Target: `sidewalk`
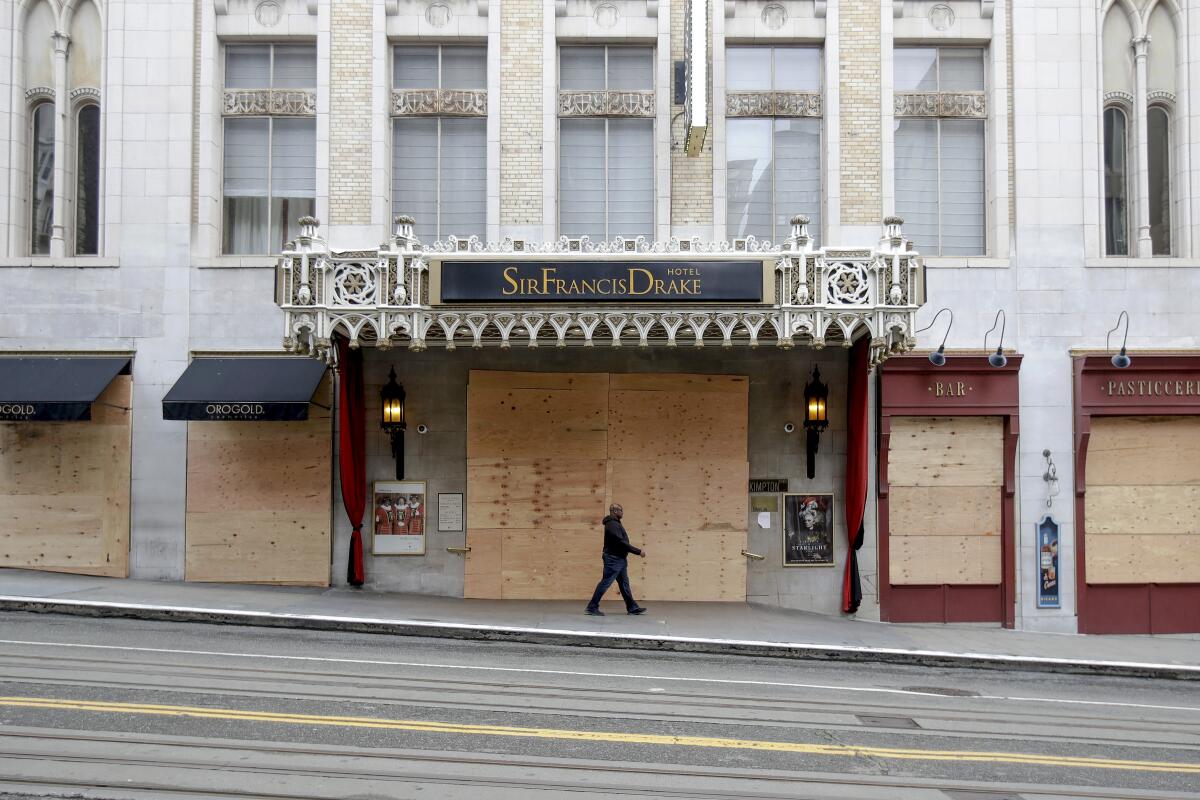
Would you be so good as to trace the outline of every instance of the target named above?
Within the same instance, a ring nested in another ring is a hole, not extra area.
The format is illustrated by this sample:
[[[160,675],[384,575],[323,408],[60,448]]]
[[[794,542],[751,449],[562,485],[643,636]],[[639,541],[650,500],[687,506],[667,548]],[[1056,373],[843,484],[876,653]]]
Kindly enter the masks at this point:
[[[790,658],[1085,673],[1200,680],[1200,636],[1088,636],[1023,632],[976,626],[883,624],[738,603],[648,603],[649,613],[640,617],[626,616],[617,603],[604,618],[584,616],[582,602],[469,600],[355,590],[140,581],[0,568],[0,610],[363,632],[394,635],[525,642],[541,644],[701,652]]]

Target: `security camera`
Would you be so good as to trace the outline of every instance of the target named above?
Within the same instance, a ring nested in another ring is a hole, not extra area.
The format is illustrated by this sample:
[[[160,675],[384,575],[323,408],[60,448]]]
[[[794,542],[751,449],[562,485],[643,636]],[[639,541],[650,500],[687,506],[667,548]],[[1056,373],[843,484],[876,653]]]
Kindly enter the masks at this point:
[[[794,424],[788,421],[783,428],[785,433],[791,434],[790,433],[794,432],[795,428]]]
[[[419,424],[417,427],[417,432],[420,434],[424,434],[428,433],[429,429],[427,425],[423,424]]]

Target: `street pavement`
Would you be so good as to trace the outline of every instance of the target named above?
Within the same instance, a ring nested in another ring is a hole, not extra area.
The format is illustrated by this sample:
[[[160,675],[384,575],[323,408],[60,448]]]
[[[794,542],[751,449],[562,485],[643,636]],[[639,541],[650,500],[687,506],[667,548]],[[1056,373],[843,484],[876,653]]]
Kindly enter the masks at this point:
[[[99,619],[11,612],[0,614],[0,795],[117,798],[609,798],[613,797],[961,800],[1200,797],[1200,696],[1193,681],[868,663],[836,663],[727,655],[601,649],[124,619]]]
[[[0,610],[31,610],[97,616],[117,616],[488,640],[776,656],[794,658],[963,666],[1200,679],[1200,636],[1097,636],[1005,630],[993,625],[917,625],[889,624],[738,603],[652,603],[648,614],[638,617],[625,616],[618,600],[606,604],[607,617],[585,617],[581,602],[469,600],[356,590],[162,582],[103,578],[0,568]]]

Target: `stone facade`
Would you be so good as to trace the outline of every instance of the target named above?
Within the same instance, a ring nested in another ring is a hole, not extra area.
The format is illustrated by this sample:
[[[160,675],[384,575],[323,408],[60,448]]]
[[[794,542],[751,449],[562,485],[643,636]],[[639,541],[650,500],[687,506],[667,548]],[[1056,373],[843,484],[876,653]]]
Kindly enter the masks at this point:
[[[22,51],[26,2],[0,0],[0,185],[0,351],[123,352],[134,354],[132,576],[169,580],[183,578],[186,430],[161,418],[161,399],[196,352],[280,352],[281,314],[272,301],[273,256],[221,257],[221,42],[308,40],[318,45],[316,205],[339,249],[374,249],[390,232],[390,41],[488,41],[494,91],[489,94],[489,237],[555,235],[556,209],[545,201],[557,161],[554,80],[555,5],[533,0],[444,0],[448,21],[414,0],[280,0],[281,17],[259,19],[255,3],[178,0],[101,0],[104,57],[101,254],[95,257],[29,256],[28,113]],[[822,244],[858,246],[894,208],[892,137],[894,106],[890,61],[893,44],[987,45],[987,251],[973,256],[929,258],[927,322],[941,306],[955,310],[947,348],[977,352],[998,308],[1009,314],[1005,346],[1023,353],[1017,511],[1018,628],[1074,631],[1074,540],[1071,351],[1101,347],[1120,310],[1130,311],[1130,348],[1200,352],[1200,188],[1200,61],[1195,57],[1200,13],[1188,2],[1170,17],[1178,35],[1173,256],[1152,258],[1103,256],[1103,3],[1030,0],[782,0],[772,3],[711,2],[714,66],[725,43],[824,42]],[[701,157],[683,155],[678,120],[670,134],[666,208],[657,204],[659,229],[669,235],[724,231],[723,67],[713,69],[712,125]],[[599,3],[566,0],[577,34],[561,39],[662,44],[644,25],[650,6],[670,20],[670,59],[682,58],[683,0],[613,0],[618,16],[595,17]],[[414,403],[451,427],[439,438],[414,439],[414,457],[451,491],[461,479],[449,464],[460,450],[450,407],[459,400],[459,384],[438,376],[437,352],[413,360],[429,372],[410,377]],[[1036,566],[1033,526],[1046,510],[1042,449],[1052,450],[1064,491],[1052,509],[1062,525],[1063,608],[1040,611],[1031,592]],[[759,405],[774,427],[796,403],[796,379],[784,390],[781,356],[740,350],[730,362],[712,353],[707,366],[761,376]],[[831,613],[824,574],[806,589],[798,584],[810,571],[754,577],[750,594],[765,601]],[[460,579],[444,552],[423,577],[412,574],[415,562],[378,565],[382,586],[453,595]],[[763,470],[790,468],[792,452],[763,433],[751,443]],[[478,363],[554,367],[580,358],[571,351],[505,361],[504,353],[488,352]],[[657,96],[656,136],[681,109]],[[875,572],[871,533],[860,557],[868,586]],[[387,471],[382,437],[372,443],[372,474]],[[805,366],[838,354],[805,352],[787,363]],[[945,329],[940,325],[920,337],[921,347],[936,347]],[[606,369],[625,358],[636,367],[642,355],[604,354]],[[461,372],[470,354],[451,357],[448,370]],[[66,25],[64,2],[43,0]],[[690,365],[676,354],[660,362],[674,369]],[[1121,1],[1141,15],[1152,6]],[[380,363],[372,363],[372,382],[382,380]]]

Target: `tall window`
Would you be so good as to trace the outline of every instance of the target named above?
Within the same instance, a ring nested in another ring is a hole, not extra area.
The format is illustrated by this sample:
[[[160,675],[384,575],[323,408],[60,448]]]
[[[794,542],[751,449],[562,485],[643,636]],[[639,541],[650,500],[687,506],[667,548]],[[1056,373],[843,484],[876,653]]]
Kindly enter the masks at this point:
[[[934,255],[980,255],[986,252],[985,211],[985,130],[986,108],[983,50],[973,48],[895,48],[894,72],[896,99],[895,134],[895,210],[905,221],[905,231],[922,253]]]
[[[1110,255],[1129,255],[1128,187],[1129,183],[1127,155],[1128,151],[1127,116],[1121,108],[1111,107],[1104,110],[1104,170],[1106,253]]]
[[[31,132],[32,152],[30,195],[31,201],[31,253],[35,255],[49,254],[53,227],[55,139],[54,130],[54,104],[49,101],[36,105],[32,112],[32,128]]]
[[[653,235],[654,217],[653,50],[647,47],[607,46],[569,47],[560,48],[559,75],[559,232],[570,237],[588,236],[594,240]]]
[[[316,161],[315,124],[316,47],[301,45],[241,45],[226,47],[223,189],[223,252],[229,254],[266,254],[278,251],[299,233],[297,219],[315,213],[315,183]]]
[[[97,105],[88,103],[81,108],[77,115],[76,138],[76,217],[75,246],[77,255],[94,255],[98,254],[100,191],[100,110]]]
[[[455,236],[461,238],[486,233],[486,114],[487,110],[486,48],[481,46],[427,46],[396,46],[393,56],[393,127],[392,194],[394,212],[411,214],[415,219],[418,238],[429,241]]]
[[[814,233],[820,230],[821,190],[821,72],[820,49],[809,47],[729,47],[726,52],[727,72],[726,132],[727,136],[727,230],[729,238],[755,237],[779,242],[789,234],[791,217],[797,213],[809,216]]]
[[[1172,251],[1171,244],[1171,193],[1170,116],[1164,107],[1152,106],[1148,109],[1147,124],[1148,135],[1149,221],[1153,255],[1170,255]]]

